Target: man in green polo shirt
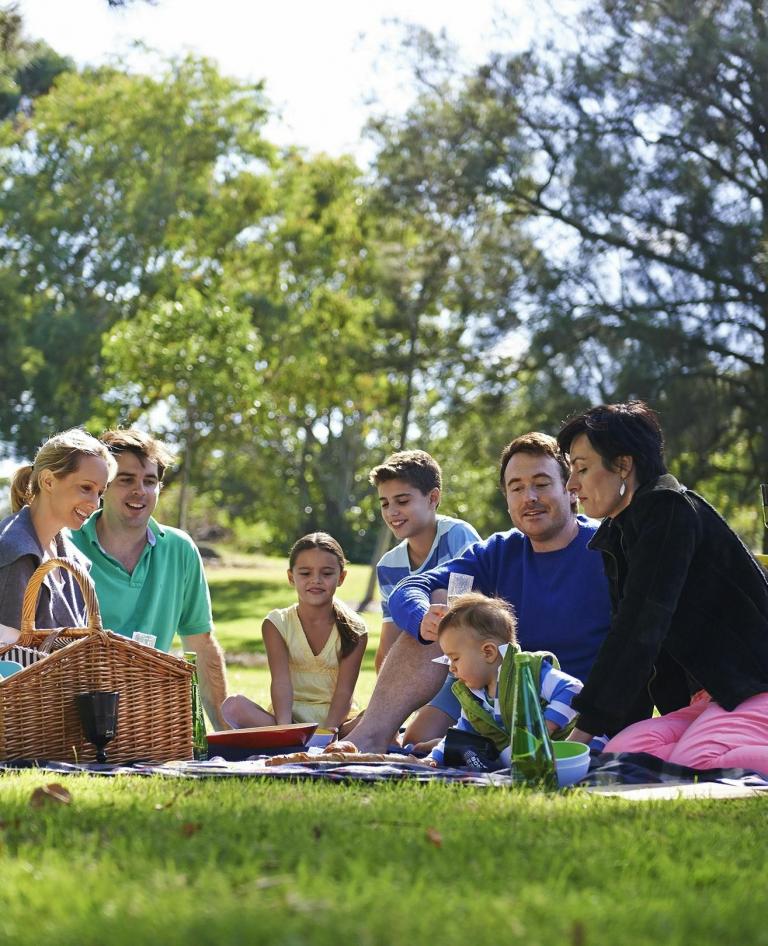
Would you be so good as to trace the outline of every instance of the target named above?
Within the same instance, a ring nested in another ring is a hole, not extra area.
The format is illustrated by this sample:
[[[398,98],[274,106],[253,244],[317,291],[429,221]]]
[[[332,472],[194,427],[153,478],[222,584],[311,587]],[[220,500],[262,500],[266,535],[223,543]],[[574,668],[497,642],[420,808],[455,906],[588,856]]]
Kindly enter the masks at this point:
[[[118,471],[104,495],[102,509],[95,512],[77,532],[70,533],[72,541],[92,562],[91,576],[94,580],[104,627],[130,637],[136,631],[155,635],[157,649],[169,651],[176,632],[183,637],[183,649],[196,652],[201,695],[207,715],[216,729],[229,728],[220,713],[220,707],[227,694],[223,654],[213,632],[210,596],[201,557],[192,539],[183,531],[159,524],[152,516],[158,500],[165,469],[173,458],[162,443],[139,430],[131,429],[105,431],[101,438],[117,461]]]

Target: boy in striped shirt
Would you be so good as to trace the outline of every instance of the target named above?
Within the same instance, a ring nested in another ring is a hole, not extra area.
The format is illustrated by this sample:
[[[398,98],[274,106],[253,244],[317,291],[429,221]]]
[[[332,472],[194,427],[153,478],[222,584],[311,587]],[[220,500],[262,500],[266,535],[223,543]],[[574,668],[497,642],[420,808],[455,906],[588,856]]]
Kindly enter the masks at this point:
[[[409,576],[422,573],[460,555],[467,547],[480,539],[474,528],[464,521],[436,513],[441,499],[442,476],[439,464],[426,451],[410,450],[392,454],[380,465],[370,470],[369,479],[378,492],[383,519],[399,543],[396,547],[385,553],[377,564],[377,576],[382,602],[383,621],[380,642],[375,661],[377,672],[400,632],[390,616],[388,601],[390,594],[399,581]]]
[[[513,609],[504,600],[471,593],[458,597],[439,623],[438,640],[444,656],[434,660],[446,664],[458,679],[453,690],[463,709],[455,728],[492,738],[501,750],[500,763],[510,765],[510,744],[511,707],[499,706],[498,682],[504,660],[513,660],[513,654],[519,650],[516,639],[516,622]],[[582,688],[582,681],[557,669],[544,654],[540,660],[539,684],[544,720],[551,734],[564,729],[577,714],[570,703]],[[443,738],[426,759],[437,765],[443,764],[445,742]]]

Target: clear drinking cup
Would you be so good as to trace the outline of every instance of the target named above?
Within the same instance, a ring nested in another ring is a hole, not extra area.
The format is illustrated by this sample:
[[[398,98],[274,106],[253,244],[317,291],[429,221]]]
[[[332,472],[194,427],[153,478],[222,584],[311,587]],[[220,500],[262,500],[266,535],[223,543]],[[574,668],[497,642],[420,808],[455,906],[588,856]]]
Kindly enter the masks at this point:
[[[134,631],[132,635],[132,640],[149,647],[154,647],[157,639],[155,635],[138,631]]]
[[[448,606],[450,607],[455,599],[461,595],[471,591],[473,583],[473,576],[456,572],[452,572],[449,576],[447,595]]]

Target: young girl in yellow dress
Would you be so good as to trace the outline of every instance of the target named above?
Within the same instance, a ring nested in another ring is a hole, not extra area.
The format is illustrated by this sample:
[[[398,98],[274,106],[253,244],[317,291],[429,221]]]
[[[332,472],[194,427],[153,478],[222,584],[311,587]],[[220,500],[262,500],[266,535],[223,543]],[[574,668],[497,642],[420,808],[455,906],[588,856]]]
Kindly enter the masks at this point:
[[[228,697],[222,705],[222,714],[227,722],[235,728],[306,722],[319,724],[320,728],[345,730],[344,723],[357,713],[353,695],[367,641],[367,629],[359,615],[334,598],[334,594],[346,577],[345,556],[338,542],[327,533],[317,532],[300,538],[290,550],[288,580],[297,592],[297,602],[289,607],[271,611],[263,622],[262,629],[271,677],[271,704],[266,710],[242,694]]]

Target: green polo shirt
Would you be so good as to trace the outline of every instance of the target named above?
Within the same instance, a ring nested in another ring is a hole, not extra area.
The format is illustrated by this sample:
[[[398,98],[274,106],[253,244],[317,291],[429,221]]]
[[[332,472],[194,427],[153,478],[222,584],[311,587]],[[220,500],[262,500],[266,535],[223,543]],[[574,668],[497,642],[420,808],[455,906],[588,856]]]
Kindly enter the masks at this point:
[[[104,627],[129,637],[137,630],[157,636],[156,648],[168,652],[176,632],[183,636],[212,631],[212,615],[209,591],[200,554],[192,539],[183,531],[167,526],[162,526],[150,517],[147,534],[148,541],[133,572],[129,573],[122,564],[105,552],[98,541],[95,524],[102,512],[96,511],[77,532],[70,532],[71,542],[92,561],[91,577],[94,581]]]

